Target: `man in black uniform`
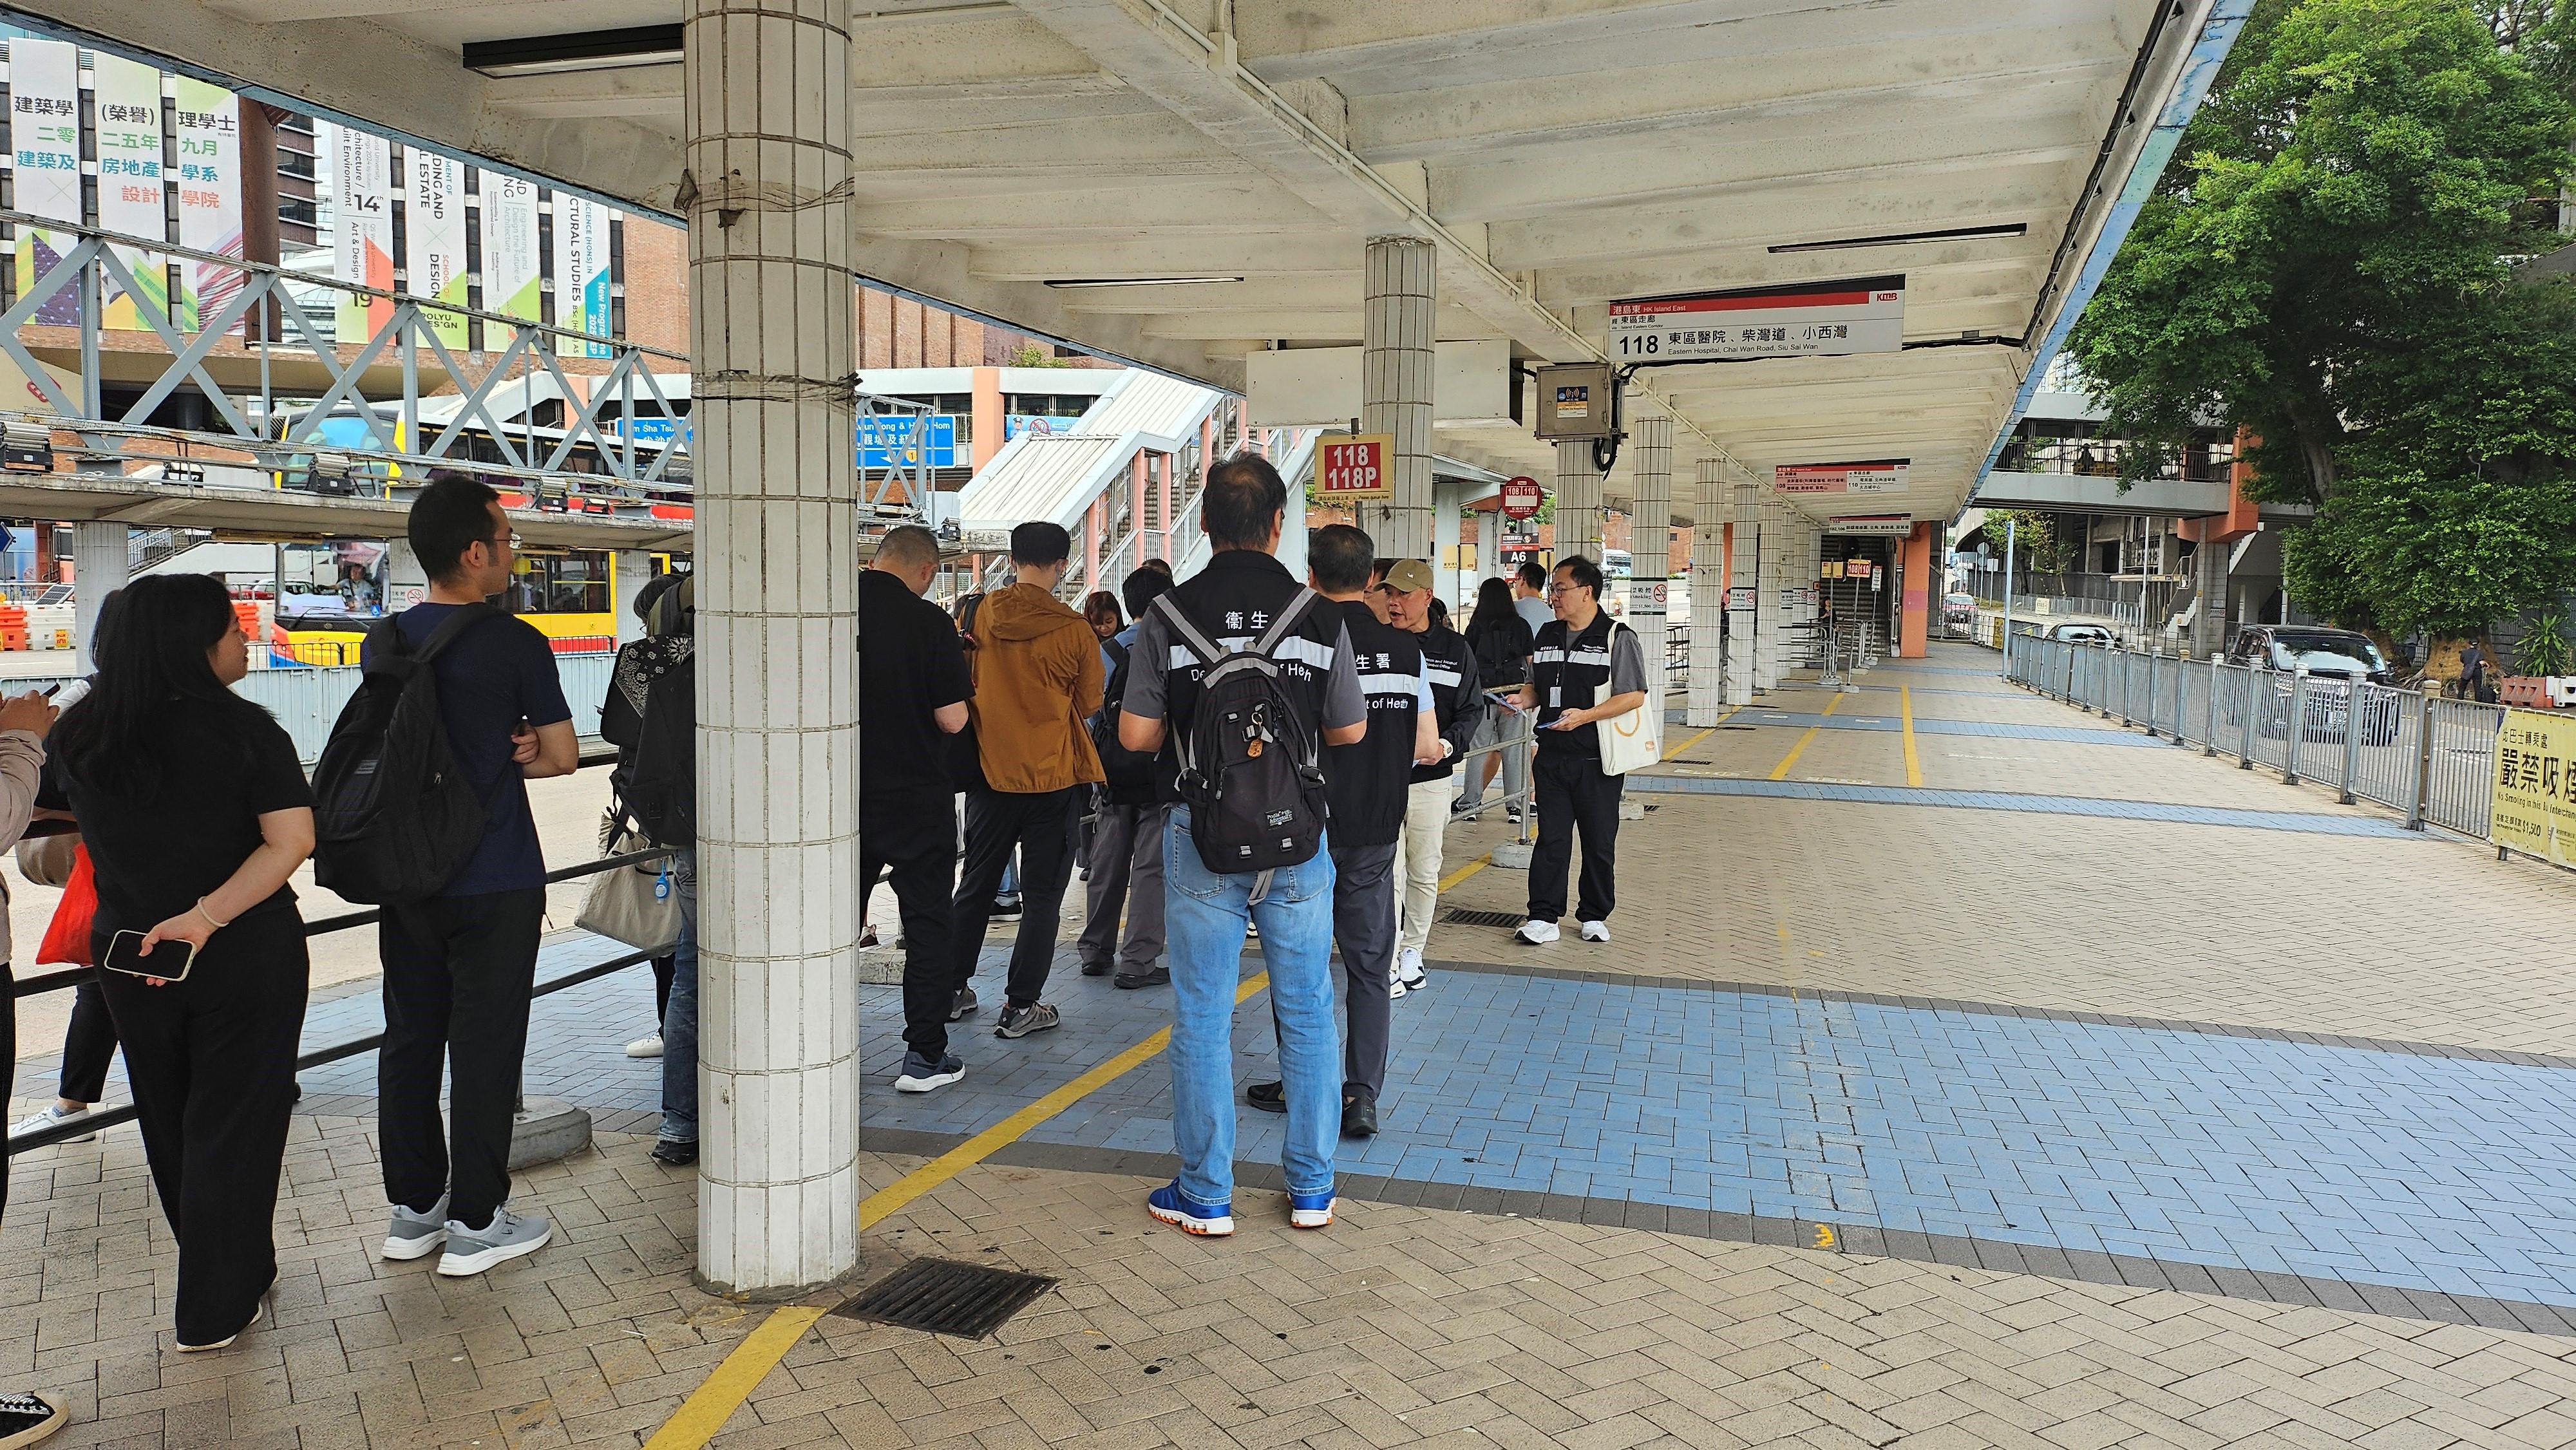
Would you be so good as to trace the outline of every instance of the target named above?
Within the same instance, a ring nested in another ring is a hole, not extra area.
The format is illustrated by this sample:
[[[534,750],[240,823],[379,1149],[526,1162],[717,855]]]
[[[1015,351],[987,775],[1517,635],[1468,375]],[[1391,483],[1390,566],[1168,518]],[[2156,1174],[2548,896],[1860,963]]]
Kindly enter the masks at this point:
[[[1395,627],[1410,633],[1422,652],[1433,701],[1440,753],[1437,761],[1418,765],[1411,771],[1405,817],[1393,868],[1401,897],[1393,998],[1427,986],[1422,964],[1444,864],[1444,834],[1455,793],[1451,781],[1458,759],[1468,748],[1486,712],[1475,648],[1443,619],[1436,619],[1435,575],[1424,560],[1398,560],[1380,587]]]
[[[1288,1122],[1282,1161],[1291,1226],[1317,1230],[1332,1223],[1338,1121],[1331,982],[1332,832],[1306,859],[1257,872],[1220,872],[1207,867],[1193,833],[1193,810],[1180,803],[1167,822],[1166,921],[1174,1016],[1168,1052],[1174,1083],[1172,1118],[1180,1171],[1173,1182],[1151,1192],[1147,1205],[1154,1218],[1199,1235],[1230,1235],[1236,1125],[1231,1031],[1247,922],[1258,921],[1280,1043]],[[1165,613],[1174,611],[1216,650],[1244,653],[1265,643],[1292,718],[1279,723],[1280,738],[1344,745],[1363,739],[1369,723],[1347,632],[1336,610],[1309,595],[1274,557],[1284,519],[1286,486],[1265,458],[1246,454],[1224,460],[1210,470],[1201,515],[1214,552],[1206,567],[1157,602],[1136,635],[1118,731],[1126,749],[1162,752],[1157,768],[1169,801],[1180,802],[1176,742],[1191,736],[1209,653],[1180,640]]]
[[[1537,635],[1531,682],[1521,691],[1521,707],[1538,711],[1534,783],[1540,826],[1528,869],[1528,919],[1515,935],[1524,943],[1541,944],[1558,940],[1573,834],[1582,833],[1582,863],[1577,913],[1584,941],[1608,942],[1607,918],[1614,906],[1615,844],[1623,777],[1603,773],[1597,722],[1613,719],[1646,702],[1646,676],[1638,636],[1599,607],[1600,572],[1595,562],[1577,555],[1556,565],[1546,592],[1554,617]]]
[[[929,1092],[963,1078],[963,1061],[948,1052],[947,1025],[957,986],[950,968],[951,893],[955,859],[949,739],[966,726],[971,685],[959,634],[946,613],[921,597],[939,566],[937,539],[925,528],[905,524],[889,531],[859,585],[860,651],[859,691],[862,719],[860,897],[863,906],[881,874],[890,870],[904,934],[905,1063],[894,1085],[901,1092]]]
[[[1326,747],[1324,759],[1330,814],[1329,848],[1334,866],[1333,934],[1344,961],[1346,1026],[1341,1121],[1344,1136],[1371,1137],[1377,1130],[1377,1101],[1383,1086],[1390,1024],[1389,993],[1396,929],[1395,845],[1403,823],[1407,775],[1417,761],[1440,758],[1442,746],[1432,726],[1428,683],[1415,637],[1378,621],[1364,594],[1371,576],[1372,540],[1356,527],[1336,524],[1313,532],[1308,543],[1310,585],[1338,610],[1348,635],[1367,709],[1367,731],[1359,742]],[[1278,1081],[1249,1087],[1246,1101],[1267,1111],[1286,1111],[1284,1088]]]

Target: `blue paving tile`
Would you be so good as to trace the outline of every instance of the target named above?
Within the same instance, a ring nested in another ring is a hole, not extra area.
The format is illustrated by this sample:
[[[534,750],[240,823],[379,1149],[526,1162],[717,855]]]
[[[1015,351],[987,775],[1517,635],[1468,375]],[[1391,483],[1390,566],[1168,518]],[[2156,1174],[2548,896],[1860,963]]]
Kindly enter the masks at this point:
[[[1629,776],[1631,790],[1654,793],[1679,793],[1870,804],[1919,806],[2111,818],[2405,840],[2427,839],[2394,821],[2373,816],[2251,810],[2006,792],[1937,790],[1928,788],[1687,777],[1641,772]]]

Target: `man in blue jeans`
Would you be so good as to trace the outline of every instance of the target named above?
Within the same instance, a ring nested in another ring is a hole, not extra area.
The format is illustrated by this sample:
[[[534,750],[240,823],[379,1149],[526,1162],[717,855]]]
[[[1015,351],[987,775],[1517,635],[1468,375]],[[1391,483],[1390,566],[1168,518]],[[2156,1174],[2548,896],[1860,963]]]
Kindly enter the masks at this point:
[[[1119,736],[1129,750],[1156,753],[1161,798],[1175,804],[1165,835],[1167,949],[1175,996],[1171,1042],[1178,1177],[1147,1200],[1153,1217],[1199,1235],[1230,1235],[1236,1122],[1231,1031],[1247,925],[1257,923],[1276,1017],[1287,1120],[1283,1166],[1293,1227],[1328,1226],[1334,1206],[1334,1153],[1341,1123],[1342,1066],[1330,976],[1334,869],[1326,842],[1308,860],[1260,874],[1210,872],[1194,844],[1191,811],[1181,801],[1173,740],[1189,731],[1206,664],[1177,642],[1160,610],[1146,615],[1133,644]],[[1227,651],[1245,650],[1302,591],[1274,556],[1284,519],[1285,486],[1267,460],[1246,453],[1212,468],[1204,494],[1203,523],[1215,551],[1207,567],[1164,597],[1207,639]],[[1367,731],[1367,710],[1348,634],[1338,610],[1314,600],[1272,652],[1307,736],[1338,746],[1359,741]]]

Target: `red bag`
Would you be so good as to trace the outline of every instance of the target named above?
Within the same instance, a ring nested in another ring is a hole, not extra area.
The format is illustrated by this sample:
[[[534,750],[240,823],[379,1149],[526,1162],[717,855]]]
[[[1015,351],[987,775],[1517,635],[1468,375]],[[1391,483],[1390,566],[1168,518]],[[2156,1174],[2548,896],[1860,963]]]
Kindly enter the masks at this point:
[[[97,904],[91,861],[84,844],[75,848],[73,864],[62,897],[50,921],[36,959],[41,964],[93,965],[92,930]]]

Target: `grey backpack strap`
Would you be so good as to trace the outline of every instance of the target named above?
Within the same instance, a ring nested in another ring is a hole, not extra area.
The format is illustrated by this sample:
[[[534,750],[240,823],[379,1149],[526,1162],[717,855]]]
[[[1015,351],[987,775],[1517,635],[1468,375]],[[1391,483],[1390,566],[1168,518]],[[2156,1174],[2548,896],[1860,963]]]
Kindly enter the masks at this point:
[[[1320,597],[1311,587],[1300,587],[1296,595],[1274,618],[1270,626],[1252,645],[1252,652],[1268,657],[1300,621],[1307,610]]]
[[[1156,598],[1155,605],[1183,645],[1199,656],[1203,663],[1213,665],[1224,659],[1228,652],[1215,644],[1191,622],[1167,593]]]

